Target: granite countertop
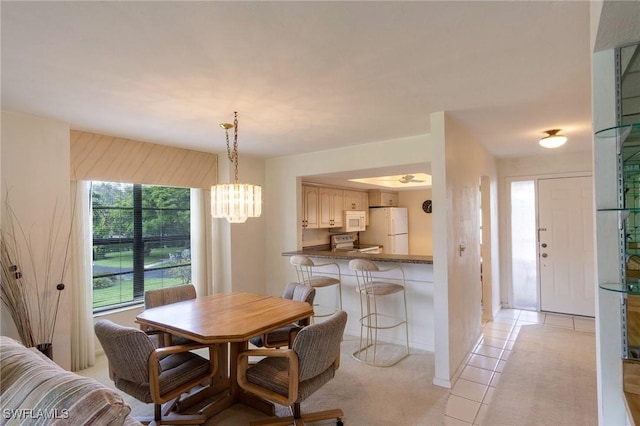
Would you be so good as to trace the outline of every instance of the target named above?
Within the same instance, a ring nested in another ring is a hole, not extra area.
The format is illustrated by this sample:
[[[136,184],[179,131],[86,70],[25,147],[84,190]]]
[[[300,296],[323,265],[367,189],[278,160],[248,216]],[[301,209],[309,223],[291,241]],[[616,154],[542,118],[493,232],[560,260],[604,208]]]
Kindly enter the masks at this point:
[[[433,264],[433,256],[415,255],[378,254],[342,251],[333,251],[329,249],[315,248],[313,249],[301,250],[297,251],[283,252],[281,256],[305,255],[311,257],[346,260],[362,258],[372,261],[417,264]]]

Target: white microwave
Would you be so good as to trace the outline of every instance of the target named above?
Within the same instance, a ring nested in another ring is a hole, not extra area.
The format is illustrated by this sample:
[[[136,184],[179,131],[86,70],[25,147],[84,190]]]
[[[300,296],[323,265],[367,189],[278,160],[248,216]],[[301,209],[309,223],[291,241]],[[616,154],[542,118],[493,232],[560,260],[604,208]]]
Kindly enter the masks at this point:
[[[340,231],[347,232],[352,232],[365,231],[366,227],[366,217],[364,211],[350,210],[345,210],[344,215],[344,224]]]

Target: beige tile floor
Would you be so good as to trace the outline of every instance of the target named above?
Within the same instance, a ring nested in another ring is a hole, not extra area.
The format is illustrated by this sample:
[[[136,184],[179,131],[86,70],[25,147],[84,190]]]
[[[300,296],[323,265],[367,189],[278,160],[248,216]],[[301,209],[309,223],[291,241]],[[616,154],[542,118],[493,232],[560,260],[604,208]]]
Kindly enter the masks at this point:
[[[455,426],[477,425],[481,426],[505,364],[508,359],[521,326],[531,324],[543,324],[547,326],[569,328],[580,331],[595,332],[595,326],[594,319],[588,318],[511,309],[503,309],[492,322],[484,323],[482,336],[472,352],[468,354],[459,377],[454,378],[454,383],[448,402],[445,414],[446,425]]]

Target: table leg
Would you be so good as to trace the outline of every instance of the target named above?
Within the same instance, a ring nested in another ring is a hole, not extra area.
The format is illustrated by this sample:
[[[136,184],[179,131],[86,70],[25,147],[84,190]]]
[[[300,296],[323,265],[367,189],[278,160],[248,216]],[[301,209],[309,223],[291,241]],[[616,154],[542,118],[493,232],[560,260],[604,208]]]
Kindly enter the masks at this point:
[[[218,369],[215,375],[211,379],[209,386],[198,395],[196,394],[192,395],[181,405],[183,409],[209,399],[213,400],[204,407],[197,412],[203,415],[207,418],[211,417],[228,408],[235,404],[238,400],[237,396],[233,395],[232,387],[235,380],[232,380],[229,374],[229,344],[217,344],[216,348],[218,360]]]
[[[230,344],[230,352],[229,375],[231,384],[230,388],[231,390],[231,394],[237,399],[239,394],[241,390],[238,384],[237,379],[237,359],[240,352],[244,350],[248,347],[248,342],[235,342]]]
[[[275,416],[275,405],[269,401],[244,391],[239,385],[237,381],[237,364],[238,354],[248,348],[248,342],[240,342],[238,343],[232,343],[230,352],[231,362],[230,361],[231,394],[234,395],[235,399],[243,404],[258,410],[269,416]]]

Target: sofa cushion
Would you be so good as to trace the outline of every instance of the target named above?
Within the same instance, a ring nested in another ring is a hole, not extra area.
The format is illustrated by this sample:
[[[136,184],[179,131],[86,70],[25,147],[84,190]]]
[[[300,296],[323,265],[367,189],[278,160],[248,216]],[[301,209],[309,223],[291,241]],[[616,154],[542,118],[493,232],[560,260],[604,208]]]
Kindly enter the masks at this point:
[[[54,425],[123,425],[131,409],[119,394],[93,379],[81,376],[63,369],[47,358],[34,348],[26,348],[20,343],[6,336],[0,336],[0,375],[2,379],[0,385],[0,411],[3,424]]]

